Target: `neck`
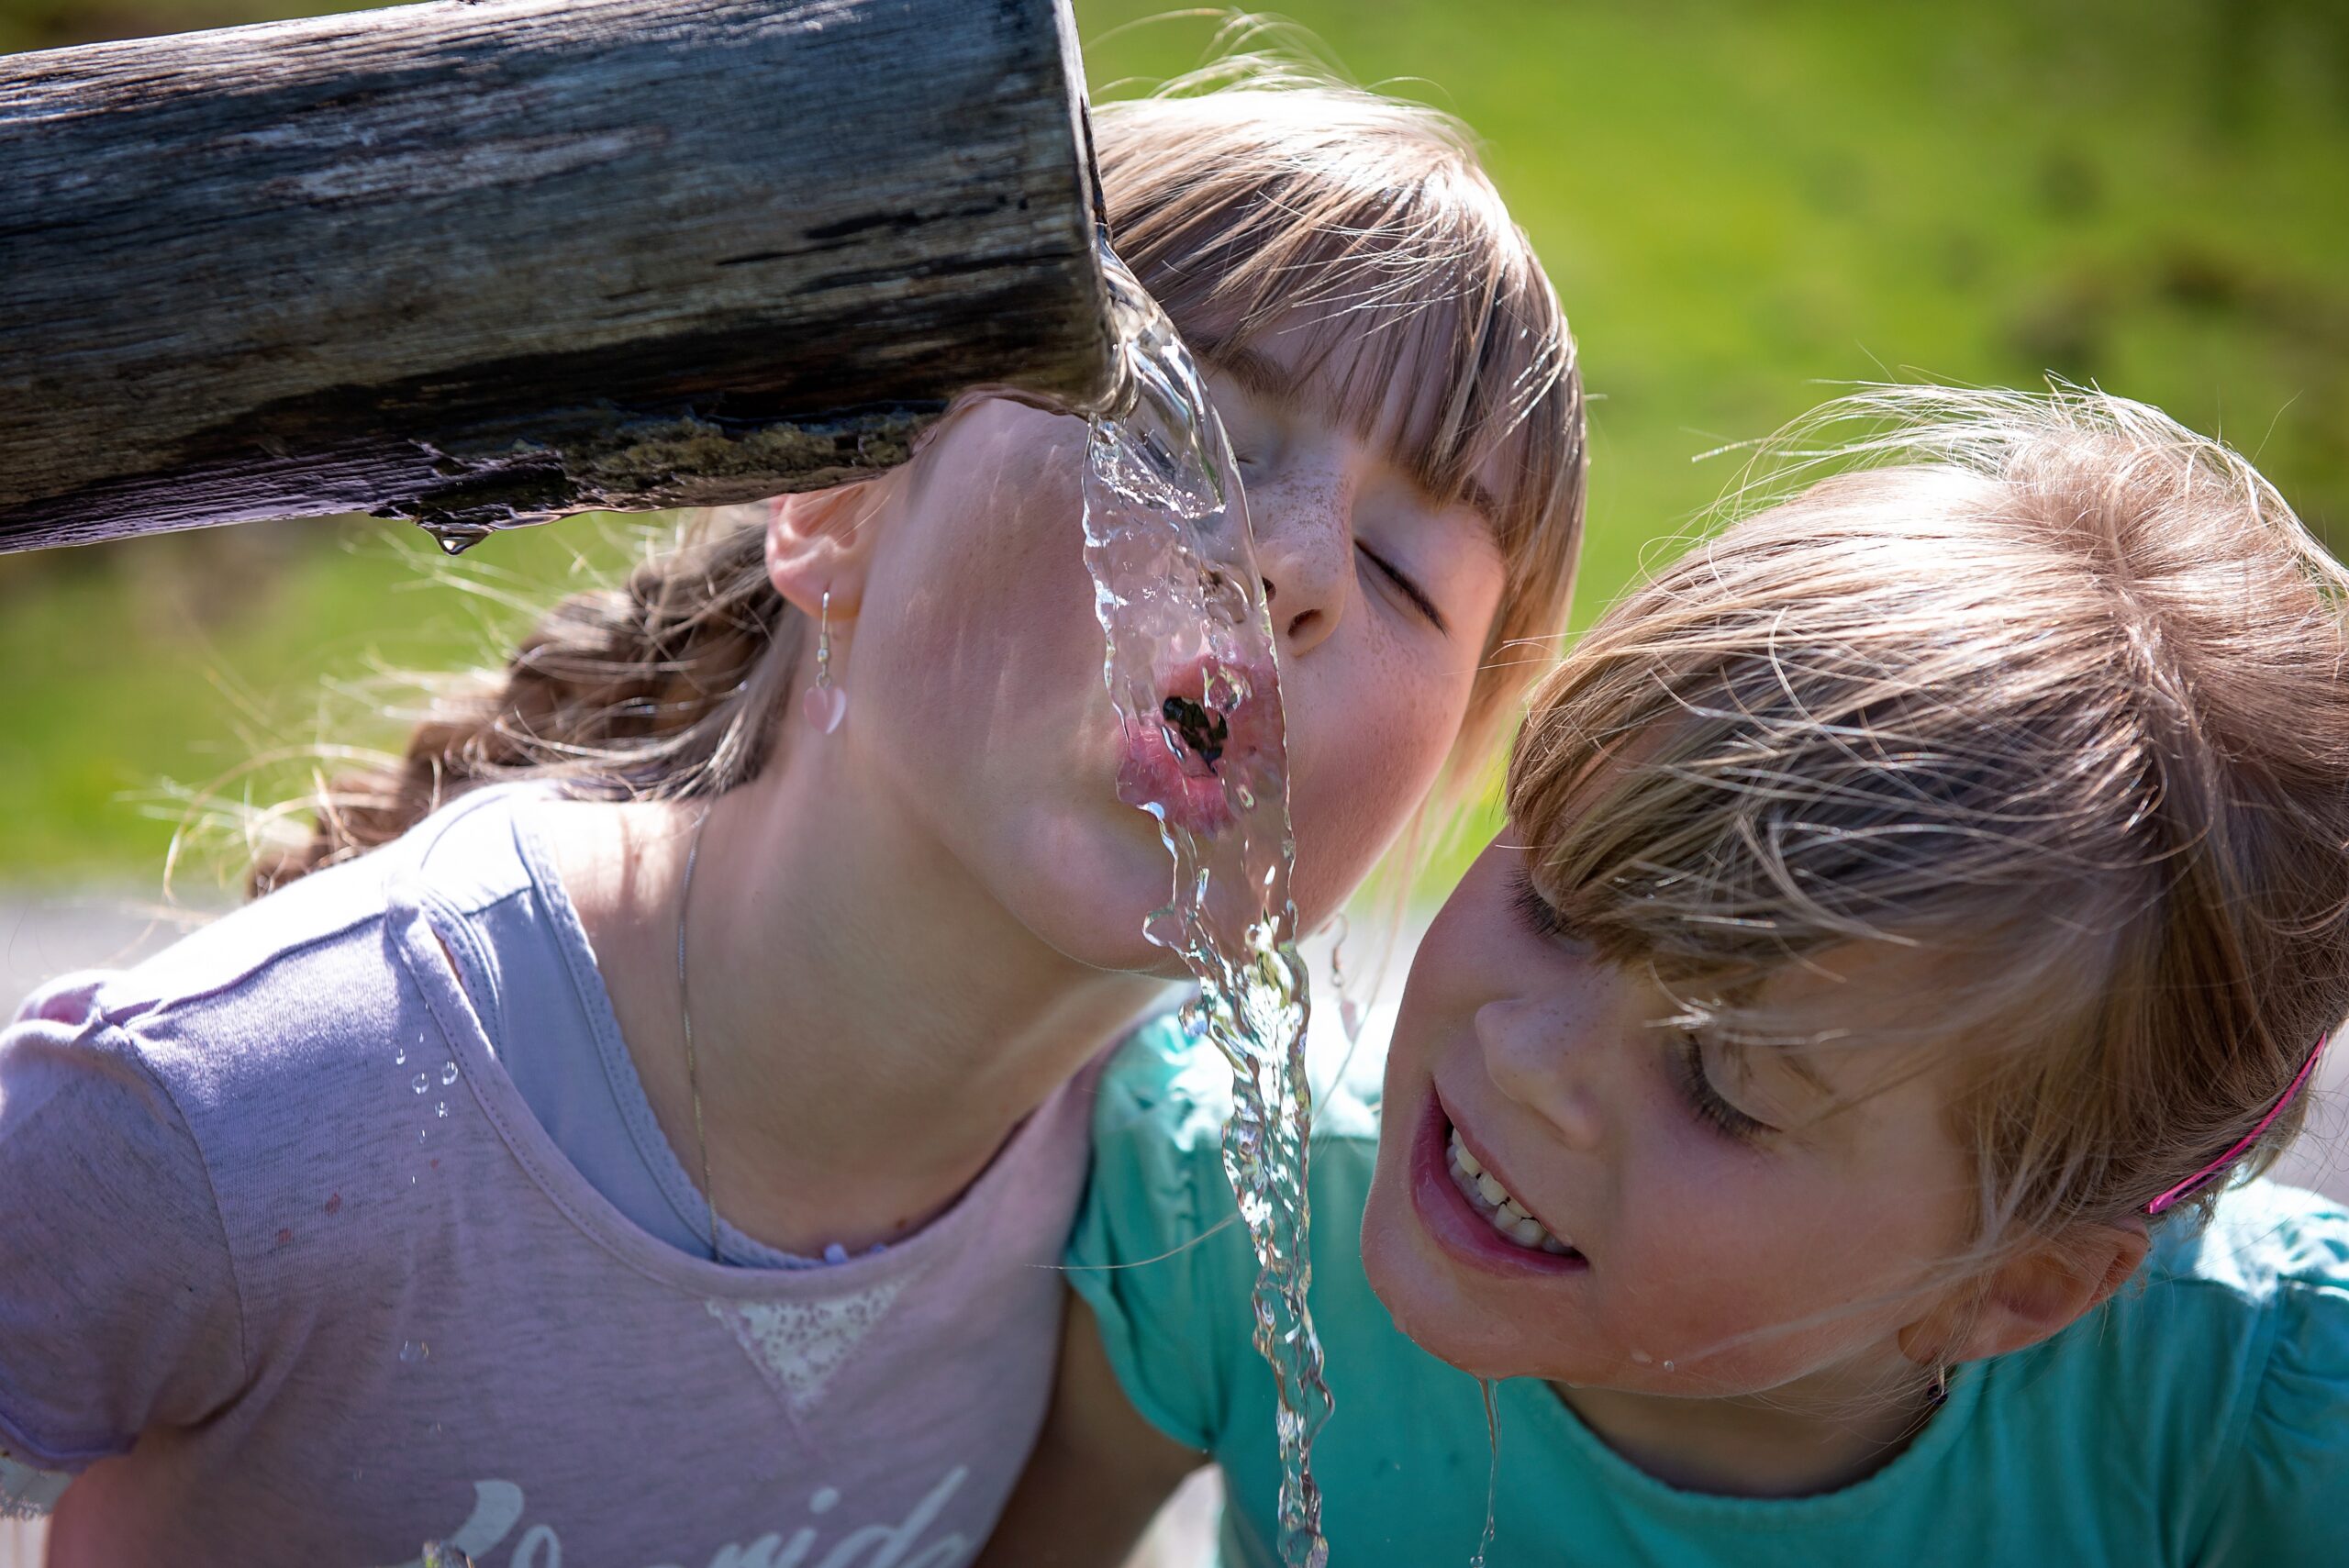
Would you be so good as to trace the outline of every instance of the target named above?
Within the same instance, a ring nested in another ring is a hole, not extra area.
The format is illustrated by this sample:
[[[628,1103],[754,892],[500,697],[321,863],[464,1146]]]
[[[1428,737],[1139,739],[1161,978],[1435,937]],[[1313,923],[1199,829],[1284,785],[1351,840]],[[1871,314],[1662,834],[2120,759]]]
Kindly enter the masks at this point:
[[[1109,1040],[1165,995],[1162,980],[1086,968],[1052,949],[1009,915],[938,845],[864,792],[817,787],[812,766],[785,766],[709,804],[685,915],[687,987],[712,1196],[727,1221],[767,1244],[808,1254],[836,1241],[852,1251],[903,1236],[940,1212],[975,1179],[1021,1121]],[[679,894],[702,803],[564,807],[616,825],[619,853],[565,884],[581,908],[646,1093],[680,1161],[698,1183],[703,1165],[685,1063],[676,972]]]
[[[1782,1498],[1819,1495],[1842,1489],[1868,1477],[1906,1450],[1932,1414],[1934,1399],[1915,1368],[1898,1361],[1891,1373],[1898,1392],[1888,1396],[1884,1377],[1861,1378],[1822,1373],[1762,1395],[1720,1398],[1668,1396],[1607,1388],[1553,1385],[1556,1394],[1604,1443],[1642,1472],[1682,1490],[1728,1496]]]

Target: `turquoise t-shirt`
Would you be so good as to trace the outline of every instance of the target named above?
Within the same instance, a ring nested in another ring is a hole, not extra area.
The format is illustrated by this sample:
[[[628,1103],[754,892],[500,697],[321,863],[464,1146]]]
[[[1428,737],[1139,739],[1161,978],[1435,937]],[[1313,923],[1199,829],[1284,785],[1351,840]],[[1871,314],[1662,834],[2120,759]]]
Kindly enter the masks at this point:
[[[1501,1383],[1493,1568],[1575,1564],[1816,1568],[1820,1565],[2349,1564],[2349,1215],[2313,1195],[2262,1183],[2229,1194],[2207,1228],[2181,1219],[2165,1229],[2142,1275],[2102,1309],[2036,1348],[1961,1369],[1947,1400],[1907,1451],[1858,1485],[1812,1498],[1762,1500],[1680,1492],[1616,1456],[1538,1379]],[[1225,1568],[1272,1563],[1277,1483],[1272,1377],[1249,1341],[1252,1260],[1217,1155],[1230,1074],[1168,1024],[1135,1035],[1110,1067],[1096,1110],[1093,1184],[1070,1249],[1071,1282],[1095,1309],[1116,1371],[1138,1410],[1176,1440],[1213,1454],[1228,1483],[1220,1555]],[[1323,1105],[1312,1155],[1313,1296],[1336,1411],[1314,1449],[1333,1568],[1465,1568],[1484,1529],[1490,1450],[1479,1386],[1400,1336],[1365,1283],[1356,1232],[1375,1153],[1375,1105],[1341,1088]]]

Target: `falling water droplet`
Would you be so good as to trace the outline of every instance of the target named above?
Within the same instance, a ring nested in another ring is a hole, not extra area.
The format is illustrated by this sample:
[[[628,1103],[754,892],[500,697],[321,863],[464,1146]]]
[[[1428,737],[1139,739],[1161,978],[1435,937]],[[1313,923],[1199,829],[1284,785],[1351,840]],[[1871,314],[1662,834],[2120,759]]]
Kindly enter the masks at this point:
[[[437,1114],[439,1118],[444,1118],[449,1115],[446,1101],[438,1102]]]
[[[426,1092],[429,1084],[429,1080],[427,1074],[419,1073],[412,1079],[412,1088],[414,1093],[420,1095]]]
[[[452,1060],[446,1062],[440,1072],[440,1082],[445,1086],[453,1084],[459,1075],[459,1068]]]
[[[446,521],[427,520],[418,525],[434,539],[445,554],[453,557],[462,553],[489,535],[492,530],[485,527]]]
[[[404,1065],[406,1060],[406,1051],[404,1046],[396,1049],[395,1060],[395,1065]]]
[[[420,1128],[418,1131],[418,1140],[420,1143],[425,1140],[427,1137],[427,1129]]]
[[[1647,1365],[1652,1363],[1653,1359],[1649,1352],[1634,1348],[1630,1351],[1630,1358],[1635,1364]]]
[[[404,1341],[398,1352],[398,1358],[403,1363],[417,1364],[429,1358],[430,1353],[429,1342],[409,1340]]]
[[[1500,1431],[1496,1396],[1496,1385],[1493,1381],[1479,1377],[1478,1382],[1487,1421],[1489,1451],[1487,1496],[1484,1526],[1478,1547],[1470,1568],[1486,1568],[1487,1555],[1495,1537]]]

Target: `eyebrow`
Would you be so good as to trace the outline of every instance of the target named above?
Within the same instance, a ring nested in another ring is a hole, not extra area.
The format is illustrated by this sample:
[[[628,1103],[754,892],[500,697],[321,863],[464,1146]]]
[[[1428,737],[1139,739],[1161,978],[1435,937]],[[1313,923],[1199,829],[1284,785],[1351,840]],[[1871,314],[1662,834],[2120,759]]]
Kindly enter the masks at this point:
[[[1286,366],[1263,352],[1244,346],[1202,350],[1202,358],[1239,384],[1243,390],[1258,399],[1335,417],[1328,397]],[[1457,499],[1477,512],[1491,526],[1497,526],[1501,515],[1498,504],[1488,489],[1471,474],[1459,481]],[[1389,449],[1388,458],[1419,483],[1421,465]]]

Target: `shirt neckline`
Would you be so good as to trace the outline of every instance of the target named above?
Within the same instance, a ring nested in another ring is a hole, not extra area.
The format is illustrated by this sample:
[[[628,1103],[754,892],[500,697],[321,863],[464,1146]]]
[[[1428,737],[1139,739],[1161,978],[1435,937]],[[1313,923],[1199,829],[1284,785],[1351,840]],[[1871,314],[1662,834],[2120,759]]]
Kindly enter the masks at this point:
[[[980,1175],[930,1223],[883,1251],[855,1254],[841,1262],[795,1268],[746,1267],[689,1253],[637,1225],[580,1173],[533,1114],[492,1048],[471,999],[441,952],[436,927],[461,925],[464,917],[440,898],[418,869],[437,838],[465,813],[518,792],[552,787],[536,780],[480,788],[443,810],[440,825],[422,833],[412,858],[386,878],[387,936],[462,1069],[464,1084],[517,1163],[574,1228],[636,1273],[703,1298],[738,1299],[832,1296],[861,1291],[937,1266],[984,1240],[985,1217],[1042,1153],[1069,1084],[1063,1084],[1017,1128]]]
[[[1988,1367],[1966,1364],[1952,1372],[1948,1395],[1908,1447],[1871,1474],[1832,1491],[1795,1497],[1753,1497],[1703,1492],[1676,1486],[1648,1473],[1607,1445],[1549,1384],[1534,1378],[1512,1379],[1504,1387],[1517,1391],[1515,1403],[1522,1416],[1573,1452],[1608,1489],[1626,1496],[1643,1509],[1705,1527],[1798,1530],[1832,1525],[1887,1506],[1918,1476],[1932,1474],[1968,1425],[1980,1401]]]
[[[553,929],[552,935],[586,1016],[607,1084],[639,1158],[686,1233],[706,1238],[711,1216],[709,1205],[661,1129],[624,1037],[581,917],[561,880],[551,851],[527,808],[537,799],[552,798],[557,792],[547,790],[515,798],[508,809],[508,825],[518,854]],[[843,1262],[794,1253],[765,1243],[736,1229],[721,1213],[717,1216],[717,1244],[720,1261],[738,1267],[799,1269],[840,1267]]]

